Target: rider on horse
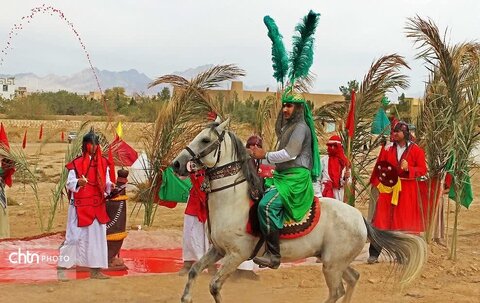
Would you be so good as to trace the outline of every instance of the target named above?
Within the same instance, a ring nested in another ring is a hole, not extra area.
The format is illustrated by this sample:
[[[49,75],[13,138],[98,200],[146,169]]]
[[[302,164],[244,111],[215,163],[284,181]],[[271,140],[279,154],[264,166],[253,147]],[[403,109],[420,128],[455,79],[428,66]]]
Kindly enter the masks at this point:
[[[320,166],[317,140],[310,110],[304,99],[298,98],[288,89],[282,97],[282,109],[277,117],[276,128],[276,133],[279,140],[278,151],[269,152],[257,147],[252,148],[249,152],[254,159],[265,159],[276,166],[272,179],[267,179],[266,184],[267,189],[258,206],[258,213],[261,231],[266,241],[266,253],[261,257],[255,257],[253,261],[261,266],[269,267],[275,269],[279,267],[281,260],[279,242],[280,230],[283,226],[285,220],[293,220],[297,222],[302,220],[312,204],[314,193],[312,182],[319,176]]]

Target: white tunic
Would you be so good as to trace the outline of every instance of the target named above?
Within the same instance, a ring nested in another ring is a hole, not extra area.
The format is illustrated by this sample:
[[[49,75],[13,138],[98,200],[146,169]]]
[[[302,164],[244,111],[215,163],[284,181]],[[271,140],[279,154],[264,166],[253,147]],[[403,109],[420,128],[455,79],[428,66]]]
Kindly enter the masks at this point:
[[[58,265],[60,267],[70,268],[74,266],[82,266],[92,268],[108,268],[108,252],[106,234],[106,224],[100,224],[96,218],[91,225],[84,227],[78,227],[78,219],[73,200],[74,202],[73,193],[78,191],[77,184],[78,180],[74,170],[70,170],[68,176],[66,187],[72,192],[70,199],[67,219],[66,238],[60,248],[60,253]],[[110,192],[112,184],[109,177],[109,170],[107,167],[106,180],[106,195]]]
[[[184,217],[183,240],[183,261],[198,261],[208,250],[210,246],[209,242],[208,237],[205,230],[206,227],[204,223],[200,222],[197,217],[185,214]],[[238,266],[238,269],[247,270],[253,270],[255,266],[252,260],[248,261],[245,261]]]

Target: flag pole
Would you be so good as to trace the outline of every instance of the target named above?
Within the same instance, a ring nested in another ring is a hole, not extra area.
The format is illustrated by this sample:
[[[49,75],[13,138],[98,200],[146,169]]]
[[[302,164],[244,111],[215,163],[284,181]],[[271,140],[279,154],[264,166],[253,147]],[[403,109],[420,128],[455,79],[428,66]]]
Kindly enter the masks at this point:
[[[354,186],[353,168],[352,149],[351,145],[352,145],[355,128],[355,107],[356,97],[355,90],[352,89],[351,93],[351,97],[349,111],[346,124],[345,125],[345,129],[347,132],[347,152],[346,156],[349,162],[347,168],[350,169],[350,175],[352,182],[348,184],[348,180],[345,180],[344,189],[344,197],[343,202],[347,203],[352,206],[356,205],[355,204],[354,199]]]

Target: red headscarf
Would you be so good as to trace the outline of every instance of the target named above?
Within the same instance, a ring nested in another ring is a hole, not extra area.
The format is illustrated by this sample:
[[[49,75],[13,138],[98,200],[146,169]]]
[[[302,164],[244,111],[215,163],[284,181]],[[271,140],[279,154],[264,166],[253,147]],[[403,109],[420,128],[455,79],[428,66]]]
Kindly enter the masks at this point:
[[[329,156],[328,165],[328,173],[333,184],[333,188],[338,189],[340,188],[340,180],[343,169],[348,165],[348,160],[344,153],[343,146],[341,142],[341,138],[337,135],[331,136],[327,144],[327,151]]]
[[[106,177],[105,173],[106,171],[106,167],[104,167],[104,163],[102,161],[102,153],[100,145],[94,145],[95,149],[93,154],[90,154],[91,148],[92,143],[87,143],[87,147],[83,154],[82,167],[82,176],[86,176],[87,173],[91,165],[90,164],[91,161],[96,161],[97,177],[98,185],[101,192],[105,191]]]

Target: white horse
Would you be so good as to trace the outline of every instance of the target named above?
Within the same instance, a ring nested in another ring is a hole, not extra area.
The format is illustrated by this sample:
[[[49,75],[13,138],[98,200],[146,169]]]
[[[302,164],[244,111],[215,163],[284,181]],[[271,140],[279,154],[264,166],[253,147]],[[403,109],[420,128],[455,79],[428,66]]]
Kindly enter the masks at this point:
[[[209,222],[209,235],[212,245],[208,252],[190,269],[181,302],[192,303],[191,289],[198,274],[210,265],[222,259],[222,266],[210,281],[210,292],[217,303],[222,301],[220,291],[224,282],[244,260],[249,259],[259,239],[249,234],[246,229],[250,208],[249,185],[258,183],[259,179],[242,142],[231,132],[226,130],[229,121],[215,123],[200,132],[194,139],[173,161],[172,165],[176,173],[181,176],[188,176],[186,165],[190,161],[196,161],[207,168],[207,176],[210,176],[210,192],[208,196]],[[343,302],[349,302],[360,274],[349,265],[362,250],[368,238],[372,242],[382,247],[386,253],[390,255],[400,270],[395,271],[402,283],[409,283],[418,276],[426,260],[426,245],[422,238],[401,233],[377,230],[366,222],[359,210],[344,203],[330,198],[321,198],[321,218],[315,228],[308,234],[299,238],[280,241],[281,262],[292,261],[309,257],[319,257],[323,264],[323,272],[329,291],[329,295],[325,303],[333,303],[345,295]],[[346,281],[346,291],[342,281]]]

